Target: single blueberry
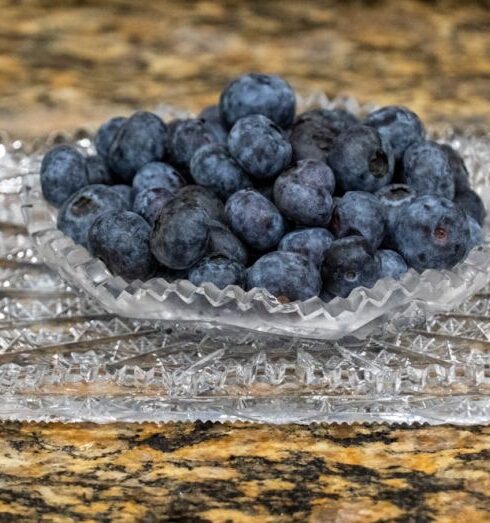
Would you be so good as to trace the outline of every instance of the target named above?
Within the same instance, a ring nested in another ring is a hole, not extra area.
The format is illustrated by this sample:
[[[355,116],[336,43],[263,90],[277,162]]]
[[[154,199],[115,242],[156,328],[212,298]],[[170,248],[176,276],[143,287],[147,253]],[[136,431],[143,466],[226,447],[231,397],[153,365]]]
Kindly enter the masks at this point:
[[[466,189],[456,194],[454,200],[455,205],[478,222],[481,227],[485,220],[486,214],[486,210],[482,200],[476,192],[470,189]]]
[[[223,91],[220,98],[220,114],[222,120],[229,129],[241,118],[252,115],[263,115],[282,128],[288,128],[293,122],[296,102],[294,93],[290,85],[283,79],[275,75],[250,73],[239,77],[233,80]]]
[[[330,168],[322,162],[317,160],[301,160],[297,164],[281,174],[275,181],[273,194],[275,203],[283,215],[297,224],[305,226],[327,226],[331,216],[332,208],[332,194],[335,184],[335,178]]]
[[[481,227],[475,219],[468,215],[467,215],[470,237],[469,243],[467,247],[467,254],[475,247],[482,244],[484,240],[484,236],[483,231]]]
[[[124,184],[117,184],[110,187],[110,188],[118,193],[127,203],[128,208],[132,207],[134,201],[135,193],[132,187],[128,185]]]
[[[342,238],[348,236],[362,236],[375,250],[382,243],[386,230],[386,220],[382,204],[376,196],[370,193],[358,191],[349,191],[335,205],[332,215],[332,219],[330,223],[330,228],[337,238]]]
[[[191,174],[196,183],[209,189],[215,193],[218,197],[225,201],[234,193],[239,190],[252,187],[252,184],[247,175],[229,153],[226,147],[220,144],[212,144],[200,148],[192,158],[190,169]]]
[[[168,190],[162,187],[152,188],[144,189],[138,192],[135,197],[132,209],[134,212],[142,216],[152,226],[159,216],[165,204],[173,198],[173,194]]]
[[[207,212],[210,219],[222,222],[225,222],[225,216],[224,205],[220,199],[213,193],[204,187],[197,185],[188,185],[181,189],[178,194],[179,198],[186,201],[186,202],[198,205]]]
[[[202,119],[208,123],[214,130],[215,134],[217,138],[220,143],[226,143],[227,134],[228,134],[227,130],[221,119],[220,111],[218,105],[213,105],[205,108],[199,113],[198,118]]]
[[[134,177],[132,185],[136,192],[151,188],[163,188],[174,194],[180,189],[186,185],[186,181],[171,165],[161,162],[150,162],[139,169]]]
[[[405,261],[402,256],[398,253],[392,250],[378,250],[375,256],[379,259],[381,267],[381,278],[390,277],[398,280],[408,271],[408,267]]]
[[[441,146],[447,154],[450,165],[450,167],[454,177],[455,193],[463,192],[470,189],[470,185],[469,174],[463,159],[458,152],[453,149],[450,145],[446,144],[441,144]]]
[[[350,127],[338,136],[328,156],[328,163],[334,172],[339,189],[343,191],[363,191],[374,192],[391,182],[394,170],[394,157],[389,142],[372,127],[360,125]]]
[[[165,146],[165,150],[164,157],[169,161],[174,161],[174,158],[172,148],[173,137],[177,128],[185,120],[177,118],[166,123],[167,131],[167,137]]]
[[[393,235],[396,249],[403,257],[409,265],[419,271],[429,268],[436,269],[448,269],[452,267],[462,259],[467,251],[470,240],[470,232],[467,217],[453,202],[444,198],[432,195],[426,195],[417,198],[407,206],[398,218]]]
[[[425,129],[420,119],[415,113],[404,107],[400,106],[387,106],[379,109],[368,115],[363,124],[376,128],[381,136],[387,140],[391,146],[394,156],[397,161],[402,159],[405,151],[410,145],[423,141],[425,137]]]
[[[176,196],[164,206],[160,215],[154,224],[151,236],[150,245],[152,253],[160,263],[171,269],[188,269],[200,260],[207,253],[209,238],[209,214],[195,202],[190,202]]]
[[[202,119],[187,119],[179,123],[174,132],[172,140],[172,157],[176,165],[185,172],[189,172],[192,158],[197,151],[202,147],[219,141],[214,128],[206,121]]]
[[[237,121],[228,135],[228,148],[231,154],[247,173],[259,179],[267,179],[274,178],[290,164],[292,153],[292,148],[284,132],[269,119],[261,115],[253,115],[244,117]]]
[[[347,297],[353,289],[360,286],[369,288],[372,287],[381,276],[381,266],[380,261],[375,255],[371,247],[364,238],[357,236],[351,236],[333,242],[331,246],[325,255],[322,267],[322,276],[325,290],[330,293],[336,296]]]
[[[113,117],[101,125],[95,136],[94,142],[97,152],[102,158],[106,159],[109,155],[110,148],[121,126],[126,122],[127,118],[125,117]]]
[[[71,237],[76,243],[87,247],[87,237],[88,231],[94,221],[103,213],[111,210],[118,211],[123,211],[129,208],[127,202],[115,191],[110,186],[100,185],[88,185],[79,190],[68,199],[59,210],[57,221],[58,228],[65,234]]]
[[[447,150],[437,143],[430,141],[426,141],[411,145],[406,151],[403,158],[403,171],[406,184],[410,186],[416,191],[419,196],[428,194],[432,194],[450,199],[454,199],[455,189],[454,176],[450,159]]]
[[[86,165],[88,184],[101,184],[112,185],[114,181],[112,174],[108,168],[103,158],[99,155],[95,155],[86,157]]]
[[[128,211],[109,211],[100,215],[93,223],[88,232],[88,248],[93,255],[103,260],[110,271],[128,281],[137,279],[146,280],[154,274],[157,266],[156,260],[151,253],[149,244],[151,229],[150,225],[138,214]]]
[[[311,260],[315,265],[320,266],[323,261],[326,252],[329,248],[334,240],[333,235],[327,230],[323,228],[306,228],[293,231],[285,235],[281,240],[278,247],[279,251],[295,252],[304,256]]]
[[[245,277],[245,266],[236,261],[223,256],[211,256],[203,259],[194,266],[189,272],[188,278],[194,285],[199,286],[205,283],[211,283],[220,289],[224,289],[227,285],[242,285]]]
[[[224,225],[220,222],[212,220],[209,223],[209,229],[210,233],[208,251],[209,255],[220,255],[239,262],[244,265],[246,265],[248,260],[248,253],[246,248],[240,240]]]
[[[285,232],[285,223],[282,216],[274,204],[258,192],[254,190],[241,190],[232,195],[227,202],[225,208],[226,219],[232,231],[242,240],[248,245],[259,251],[267,251],[277,246]]]
[[[260,258],[247,270],[246,285],[248,290],[255,288],[264,288],[278,298],[280,302],[302,301],[319,295],[321,288],[321,282],[320,273],[315,264],[302,255],[291,252],[277,251],[265,255]]]
[[[134,176],[139,169],[149,162],[159,161],[163,158],[167,136],[166,126],[158,116],[149,112],[140,111],[135,113],[120,127],[110,148],[108,160],[110,169],[119,176],[125,183],[131,183]]]
[[[384,211],[384,215],[386,219],[387,231],[390,234],[393,229],[399,215],[407,205],[415,199],[417,195],[413,189],[407,185],[401,184],[391,184],[382,188],[375,193],[381,203]]]
[[[40,173],[41,185],[44,198],[50,203],[57,207],[61,206],[69,197],[83,187],[88,184],[86,165],[86,161],[82,154],[72,146],[68,145],[58,145],[47,152],[42,161]]]

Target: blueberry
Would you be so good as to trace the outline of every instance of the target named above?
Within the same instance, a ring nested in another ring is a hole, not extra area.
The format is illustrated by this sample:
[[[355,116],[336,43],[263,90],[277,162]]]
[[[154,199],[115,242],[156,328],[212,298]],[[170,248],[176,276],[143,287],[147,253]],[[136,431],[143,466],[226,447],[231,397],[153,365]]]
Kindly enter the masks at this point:
[[[294,123],[290,133],[289,138],[293,151],[293,157],[295,161],[311,159],[327,162],[328,155],[334,144],[336,137],[335,131],[328,126],[328,120],[324,118],[322,109],[317,109],[302,114],[298,116]]]
[[[200,260],[207,253],[209,238],[209,217],[207,212],[195,202],[190,202],[176,196],[165,205],[159,217],[153,227],[150,243],[152,252],[160,263],[171,269],[188,269]]]
[[[151,230],[150,225],[138,214],[128,211],[109,211],[100,215],[93,223],[88,232],[88,248],[93,255],[102,259],[111,272],[129,281],[137,279],[146,280],[154,274],[157,264],[150,250],[149,242]]]
[[[468,253],[475,247],[482,244],[484,240],[484,236],[483,231],[481,227],[476,220],[474,220],[471,216],[467,215],[468,225],[469,226],[470,238],[469,243],[467,247],[467,251]]]
[[[44,157],[42,161],[40,173],[41,185],[44,198],[50,203],[57,207],[61,206],[69,197],[88,183],[85,159],[79,151],[73,147],[68,145],[58,145],[49,151]]]
[[[94,141],[97,152],[102,158],[106,159],[109,155],[110,148],[121,126],[126,122],[127,118],[125,117],[114,117],[102,124],[96,133]]]
[[[333,211],[330,228],[338,239],[348,236],[362,236],[375,249],[380,245],[383,240],[386,230],[386,221],[382,204],[376,196],[370,193],[358,191],[352,191],[346,193],[336,204]]]
[[[286,234],[279,243],[278,251],[295,252],[304,256],[311,260],[315,265],[320,266],[327,251],[331,245],[334,239],[333,235],[327,230],[323,228],[308,228],[297,230]]]
[[[188,119],[180,122],[174,132],[172,140],[172,157],[174,161],[184,172],[188,172],[193,155],[202,147],[219,141],[216,132],[210,124],[202,119]]]
[[[339,188],[343,191],[354,191],[359,190],[373,192],[390,183],[394,173],[394,159],[392,150],[386,138],[379,134],[374,128],[362,125],[358,125],[350,127],[338,136],[328,156],[328,163],[334,172]]]
[[[455,187],[455,193],[463,192],[470,188],[469,174],[463,159],[458,152],[453,149],[450,145],[446,144],[441,144],[442,149],[447,153],[448,158],[450,165],[451,170],[453,174]]]
[[[329,128],[336,136],[349,128],[360,123],[358,119],[353,114],[346,110],[338,108],[332,109],[320,109],[313,109],[299,115],[295,122],[295,123],[301,120],[315,120],[324,127]]]
[[[397,250],[403,257],[409,265],[419,271],[429,268],[436,269],[447,269],[452,267],[464,257],[470,240],[470,232],[466,214],[450,201],[444,198],[432,195],[426,195],[417,198],[405,208],[404,212],[400,214],[394,231],[393,238]]]
[[[408,271],[408,267],[405,261],[402,256],[398,253],[392,250],[380,250],[376,252],[376,256],[379,260],[381,265],[381,278],[390,277],[395,279],[399,279]]]
[[[410,145],[423,141],[425,136],[425,129],[420,119],[415,113],[404,107],[400,106],[386,106],[375,111],[368,115],[364,122],[365,124],[377,129],[381,136],[387,140],[391,146],[394,156],[397,161],[402,159],[405,151]]]
[[[399,215],[407,205],[415,199],[417,195],[413,189],[407,185],[401,184],[390,184],[380,189],[376,194],[383,207],[388,232],[392,231]]]
[[[124,184],[117,184],[110,187],[110,188],[118,193],[127,203],[128,208],[131,208],[133,204],[134,200],[135,194],[132,187],[128,185]]]
[[[247,175],[229,153],[225,146],[218,144],[212,144],[200,148],[193,157],[190,168],[191,174],[196,183],[209,189],[214,192],[217,196],[223,200],[227,200],[232,194],[242,189],[251,187],[252,185]]]
[[[248,253],[246,248],[240,240],[224,225],[220,222],[213,220],[209,222],[209,227],[210,235],[209,240],[208,253],[212,255],[220,255],[239,262],[244,265],[246,265],[248,260]]]
[[[319,271],[315,264],[302,255],[291,252],[283,252],[277,251],[265,255],[260,258],[247,270],[246,281],[246,286],[248,290],[255,288],[264,288],[279,299],[279,301],[288,302],[299,300],[303,301],[318,295],[321,289],[321,280]]]
[[[139,169],[134,177],[132,185],[136,192],[151,188],[163,188],[174,194],[180,189],[186,185],[186,181],[171,165],[161,162],[150,162]]]
[[[95,219],[105,212],[110,210],[121,211],[128,209],[127,202],[115,191],[111,187],[103,185],[87,185],[71,196],[63,205],[58,213],[57,224],[58,228],[65,234],[71,237],[76,243],[87,247],[87,237],[88,231]]]
[[[220,143],[225,143],[228,133],[221,119],[220,111],[218,105],[213,105],[205,108],[199,113],[198,118],[202,119],[208,123],[212,127],[217,138]]]
[[[381,276],[381,267],[380,260],[375,256],[373,251],[368,243],[364,238],[357,236],[351,236],[333,242],[330,248],[326,253],[322,267],[322,273],[324,288],[326,291],[336,296],[347,297],[354,288],[361,286],[371,288]]]
[[[275,203],[284,216],[300,225],[307,226],[327,226],[332,212],[332,199],[331,194],[335,185],[335,178],[330,168],[325,164],[317,160],[302,160],[279,176],[275,181],[273,194]]]
[[[196,185],[188,185],[180,190],[178,194],[179,198],[186,201],[186,202],[198,205],[207,212],[208,216],[213,220],[224,222],[225,218],[224,205],[218,197],[206,188]]]
[[[470,189],[463,190],[465,191],[457,193],[454,199],[455,205],[475,220],[476,220],[479,225],[482,226],[485,220],[486,215],[486,211],[483,202],[479,196],[476,192]]]
[[[185,120],[177,118],[166,123],[167,131],[167,141],[166,139],[164,158],[167,158],[167,160],[174,160],[172,148],[173,137],[177,128]]]
[[[248,245],[259,251],[267,251],[277,246],[285,231],[285,225],[284,220],[277,208],[266,198],[258,192],[254,190],[241,190],[230,197],[225,206],[225,212],[228,224],[233,232]]]
[[[92,156],[88,156],[86,159],[86,165],[88,184],[101,184],[112,185],[114,181],[111,173],[107,167],[103,158],[99,155]]]
[[[159,161],[163,158],[167,136],[166,126],[158,116],[149,112],[140,111],[135,113],[120,127],[110,148],[108,160],[110,169],[119,176],[125,183],[131,183],[134,176],[139,169],[149,162]]]
[[[261,115],[253,115],[242,118],[235,123],[228,136],[228,147],[231,154],[246,172],[259,179],[267,179],[274,178],[290,164],[292,153],[292,148],[283,131],[269,119]]]
[[[406,151],[403,158],[403,170],[406,184],[410,186],[416,191],[419,196],[429,194],[440,196],[449,199],[453,199],[455,192],[455,186],[452,165],[447,150],[437,143],[429,141],[412,144]]]
[[[295,95],[290,85],[279,76],[273,75],[251,73],[236,78],[225,88],[220,97],[220,112],[222,120],[229,129],[241,118],[252,115],[263,115],[282,128],[288,128],[293,122],[295,111]]]
[[[152,226],[159,216],[165,204],[173,198],[173,193],[162,187],[158,187],[156,188],[152,188],[144,189],[138,192],[135,197],[132,210],[143,217]]]
[[[195,286],[200,286],[204,283],[211,283],[220,289],[224,289],[227,285],[242,285],[244,280],[245,272],[245,267],[236,261],[222,256],[211,256],[203,259],[189,271],[189,279]]]

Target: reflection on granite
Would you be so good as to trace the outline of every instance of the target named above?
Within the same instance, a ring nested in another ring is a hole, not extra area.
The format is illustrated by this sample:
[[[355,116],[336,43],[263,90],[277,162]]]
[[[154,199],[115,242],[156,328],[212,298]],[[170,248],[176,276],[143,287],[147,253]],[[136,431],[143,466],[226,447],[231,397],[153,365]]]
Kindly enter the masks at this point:
[[[215,101],[219,91],[228,79],[245,71],[262,70],[283,74],[301,91],[324,90],[329,96],[350,93],[362,101],[409,104],[429,121],[469,122],[490,123],[490,42],[490,10],[486,1],[451,2],[377,1],[240,1],[218,2],[212,1],[160,2],[123,0],[100,2],[93,0],[61,2],[46,0],[21,3],[3,3],[0,21],[0,125],[18,135],[31,137],[53,129],[71,129],[81,126],[92,127],[110,115],[128,112],[137,107],[152,107],[161,102],[196,109]]]
[[[298,521],[350,523],[424,521],[484,522],[490,519],[490,470],[489,466],[490,428],[463,428],[445,427],[421,428],[341,426],[295,426],[275,427],[252,424],[221,425],[217,424],[113,425],[98,427],[93,425],[27,424],[6,423],[0,426],[0,521],[110,521],[269,522]]]

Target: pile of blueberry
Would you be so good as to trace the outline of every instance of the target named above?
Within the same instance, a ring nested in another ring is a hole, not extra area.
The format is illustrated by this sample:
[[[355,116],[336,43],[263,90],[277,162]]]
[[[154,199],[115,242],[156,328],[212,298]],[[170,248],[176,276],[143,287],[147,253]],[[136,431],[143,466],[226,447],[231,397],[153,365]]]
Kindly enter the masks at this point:
[[[426,139],[424,127],[417,115],[404,107],[390,106],[372,112],[362,121],[342,109],[314,109],[295,116],[295,95],[290,85],[279,76],[249,73],[232,81],[221,94],[219,105],[205,108],[197,118],[164,122],[152,112],[137,112],[130,117],[114,117],[102,125],[95,136],[96,155],[86,157],[69,144],[55,147],[44,156],[41,169],[42,192],[47,201],[59,208],[58,228],[103,261],[111,271],[127,280],[163,277],[168,281],[187,279],[197,286],[209,281],[219,288],[237,284],[248,290],[258,287],[267,289],[282,302],[307,299],[317,295],[326,301],[335,296],[345,297],[357,286],[371,287],[382,277],[399,278],[411,267],[417,270],[450,268],[463,259],[472,247],[482,242],[482,224],[486,214],[481,200],[469,185],[468,173],[461,157],[450,147]]]

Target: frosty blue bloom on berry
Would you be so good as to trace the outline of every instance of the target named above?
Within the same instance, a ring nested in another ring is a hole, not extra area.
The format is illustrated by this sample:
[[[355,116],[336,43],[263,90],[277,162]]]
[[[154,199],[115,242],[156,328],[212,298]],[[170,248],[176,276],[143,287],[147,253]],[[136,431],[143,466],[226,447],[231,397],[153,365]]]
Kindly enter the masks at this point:
[[[163,188],[174,194],[188,183],[184,179],[170,164],[159,162],[151,162],[146,164],[137,171],[132,184],[136,192],[152,188]]]
[[[189,271],[189,279],[194,285],[199,286],[205,283],[211,283],[220,289],[224,289],[227,285],[242,285],[244,280],[245,272],[245,266],[236,261],[223,256],[211,256],[203,259]]]
[[[396,279],[400,279],[408,270],[408,267],[405,261],[401,255],[396,252],[392,250],[378,250],[376,256],[380,262],[381,269],[380,278],[389,277]]]
[[[112,144],[121,126],[126,122],[127,118],[125,117],[113,117],[102,124],[99,128],[95,136],[94,142],[97,152],[102,158],[107,159]]]
[[[280,251],[295,252],[304,256],[311,260],[315,265],[320,266],[322,262],[326,252],[329,248],[334,240],[333,235],[327,230],[323,228],[306,228],[290,232],[283,237],[279,244],[278,249]]]

